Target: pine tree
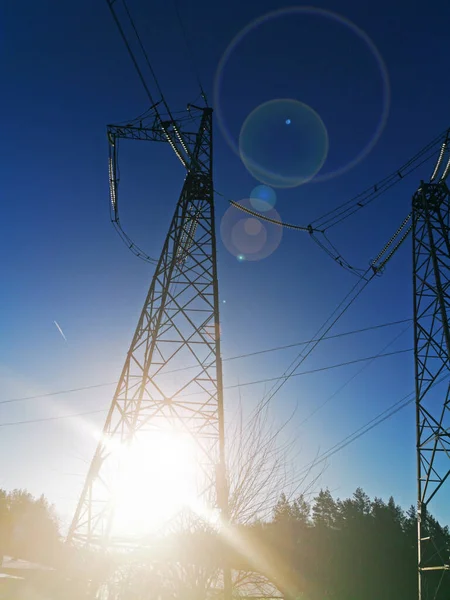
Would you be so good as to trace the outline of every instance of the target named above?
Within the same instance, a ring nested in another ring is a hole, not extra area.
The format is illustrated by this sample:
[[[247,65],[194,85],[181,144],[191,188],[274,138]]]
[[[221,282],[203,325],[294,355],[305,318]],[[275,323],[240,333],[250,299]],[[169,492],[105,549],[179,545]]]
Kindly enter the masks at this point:
[[[296,498],[292,504],[291,509],[292,518],[297,522],[302,525],[307,526],[310,524],[311,506],[305,499],[303,495],[301,495]]]
[[[292,507],[288,500],[287,500],[286,496],[283,492],[273,510],[273,523],[284,523],[290,521],[292,518]]]
[[[315,500],[312,509],[314,525],[330,528],[335,526],[337,515],[337,506],[329,490],[321,490]]]

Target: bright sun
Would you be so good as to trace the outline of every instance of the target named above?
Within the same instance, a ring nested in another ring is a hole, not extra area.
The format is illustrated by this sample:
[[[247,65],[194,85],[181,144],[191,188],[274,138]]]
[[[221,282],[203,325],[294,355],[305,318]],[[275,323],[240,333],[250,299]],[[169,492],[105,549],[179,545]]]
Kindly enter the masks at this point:
[[[195,454],[194,442],[185,436],[163,432],[151,432],[145,437],[135,441],[127,448],[120,448],[118,453],[120,460],[120,473],[115,486],[115,509],[113,534],[122,535],[146,534],[157,531],[185,507],[193,509],[196,505],[196,483],[198,479],[198,469]]]

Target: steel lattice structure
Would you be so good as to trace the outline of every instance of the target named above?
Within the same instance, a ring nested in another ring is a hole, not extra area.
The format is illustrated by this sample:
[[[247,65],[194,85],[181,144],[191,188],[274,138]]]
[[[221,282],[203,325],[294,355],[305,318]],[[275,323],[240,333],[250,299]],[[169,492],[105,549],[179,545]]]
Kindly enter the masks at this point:
[[[444,600],[440,592],[440,585],[450,567],[449,551],[428,515],[428,506],[439,496],[444,499],[445,484],[450,474],[450,332],[449,324],[450,308],[450,194],[445,179],[449,166],[439,182],[422,183],[413,198],[413,261],[416,397],[418,488],[418,552],[419,574],[419,600],[437,599]],[[435,179],[435,172],[430,181]]]
[[[225,468],[222,370],[220,352],[219,307],[212,173],[212,109],[203,108],[198,133],[194,136],[182,136],[176,123],[161,122],[158,117],[148,129],[140,127],[141,139],[169,142],[186,167],[187,174],[120,378],[103,430],[103,436],[96,449],[68,535],[69,542],[95,547],[103,547],[112,541],[114,514],[113,483],[108,477],[107,462],[112,461],[114,470],[117,466],[112,457],[115,443],[124,446],[143,434],[151,436],[154,431],[171,430],[189,436],[196,444],[200,475],[196,479],[198,496],[204,499],[226,519],[228,514],[228,499]],[[133,128],[109,126],[108,135],[111,146],[110,161],[111,201],[116,211],[118,188],[116,150],[119,137],[135,139]],[[149,461],[158,460],[158,456],[148,456]]]

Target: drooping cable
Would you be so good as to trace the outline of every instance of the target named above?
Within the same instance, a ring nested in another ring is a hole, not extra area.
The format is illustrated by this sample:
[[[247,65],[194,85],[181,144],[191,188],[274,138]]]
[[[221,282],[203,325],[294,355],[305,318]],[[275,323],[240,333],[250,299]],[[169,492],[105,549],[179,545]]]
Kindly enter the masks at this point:
[[[158,115],[157,106],[140,67],[121,24],[113,7],[114,0],[106,0],[115,23],[121,36],[130,57],[143,87],[155,113]],[[143,260],[152,264],[156,264],[157,260],[149,256],[138,247],[125,232],[120,223],[117,206],[113,206],[114,214],[111,219],[115,229],[124,243],[136,256]],[[118,150],[114,149],[114,165],[112,165],[111,156],[109,165],[110,177],[110,186],[112,203],[116,200],[113,192],[116,188],[116,179],[112,186],[113,176],[112,169],[116,167],[117,163],[116,154]],[[147,55],[145,52],[147,63],[156,82],[157,80]],[[140,116],[141,119],[146,115],[147,111]],[[125,3],[123,0],[124,5],[128,13],[129,12]]]
[[[204,90],[194,56],[194,53],[183,22],[177,0],[173,0],[174,8],[179,25],[190,60],[192,70],[195,77],[197,81],[198,86],[200,90],[200,96],[204,101],[206,106],[209,106],[206,94]]]
[[[322,453],[304,467],[302,471],[298,473],[296,481],[287,482],[288,486],[296,483],[301,476],[325,461],[374,429],[414,402],[415,398],[415,391],[407,394],[351,433],[326,451]],[[97,410],[80,413],[20,421],[1,423],[0,427],[4,427],[17,426],[29,424],[34,424],[51,421],[56,421],[92,415],[106,412],[106,410]],[[444,375],[434,383],[432,387],[444,381],[447,376]],[[296,489],[292,489],[291,495],[296,494]]]
[[[335,245],[330,241],[325,232],[321,232],[322,237],[326,244],[319,238],[317,233],[311,233],[311,239],[331,258],[340,266],[345,270],[361,278],[364,277],[365,270],[360,268],[355,267],[350,264],[337,249]]]
[[[249,214],[262,220],[285,228],[307,232],[311,232],[311,227],[302,225],[297,225],[289,223],[279,220],[271,218],[263,214],[256,211],[252,210],[233,200],[229,199],[227,200],[231,205],[245,213]],[[225,195],[215,190],[215,194],[225,198]]]
[[[414,172],[423,165],[434,157],[439,151],[439,144],[447,137],[449,130],[446,130],[425,146],[404,164],[389,175],[349,200],[323,215],[312,222],[313,227],[326,230],[340,223],[371,203],[406,177]]]
[[[273,385],[257,407],[258,412],[265,408],[268,404],[281,389],[291,378],[297,370],[323,340],[326,335],[343,316],[349,309],[376,275],[374,271],[367,279],[361,278],[346,295],[318,330],[314,337],[316,341],[308,346],[305,351],[301,351],[284,372],[281,380]],[[366,274],[369,275],[370,271],[369,269]]]
[[[67,389],[29,396],[9,399],[4,400],[0,400],[0,405],[55,396],[63,394],[76,392],[114,385],[117,385],[118,381],[114,381]],[[282,345],[275,347],[224,358],[221,362],[227,362],[257,356],[266,353],[275,352],[309,344],[317,340],[308,340],[286,345]],[[411,319],[402,319],[358,329],[339,333],[323,338],[325,340],[335,339],[398,325],[404,323],[411,322]],[[169,372],[168,370],[167,374],[183,371],[193,367],[182,367]]]
[[[389,327],[413,321],[410,319],[401,319],[403,320],[392,321],[390,322],[358,329],[335,334],[323,337],[323,341],[327,340],[336,339],[343,337],[375,330],[382,328]],[[295,343],[257,351],[224,358],[223,362],[231,361],[255,356],[280,350],[283,350],[305,345],[315,342],[318,339],[304,341]]]
[[[294,375],[296,377],[329,371],[359,363],[377,360],[381,358],[389,357],[412,352],[413,348],[407,348],[399,350],[385,353],[381,352],[375,355],[346,361],[339,363],[316,368],[301,372]],[[75,392],[99,388],[117,384],[117,382],[107,382],[109,383],[98,384],[53,392],[38,395],[0,401],[0,404],[12,403],[34,399],[38,399]],[[262,379],[225,386],[223,390],[227,390],[249,386],[257,385],[274,381],[279,381],[285,377],[285,375],[275,377]],[[66,418],[106,412],[107,409],[104,409],[65,416],[44,418],[36,420],[24,421],[17,422],[18,424],[50,420],[57,420],[60,418]],[[179,397],[192,397],[203,393],[201,391],[186,394]],[[199,404],[195,402],[190,403],[183,402],[183,405],[194,404]],[[8,423],[0,424],[0,426],[8,425]]]
[[[437,145],[449,134],[450,130],[447,129],[428,144],[399,168],[389,175],[345,202],[312,221],[309,225],[304,225],[294,224],[275,219],[270,218],[261,213],[249,209],[238,202],[228,198],[229,203],[236,208],[266,221],[286,228],[300,231],[321,233],[325,230],[348,217],[343,215],[343,211],[353,211],[348,216],[366,206],[371,201],[377,198],[394,185],[412,173],[438,153]],[[225,198],[225,195],[215,190],[215,193]]]
[[[295,374],[297,370],[323,340],[328,333],[349,309],[365,289],[370,282],[382,271],[388,262],[399,248],[411,229],[409,227],[406,232],[402,233],[408,222],[408,218],[406,218],[377,257],[371,264],[362,277],[360,278],[317,331],[314,337],[315,341],[307,346],[304,352],[303,349],[287,368],[283,374],[283,378],[279,383],[275,383],[258,405],[257,410],[259,411],[263,409],[289,380]],[[396,243],[393,242],[401,234],[400,240]],[[393,250],[390,248],[394,244]]]
[[[44,422],[57,421],[74,418],[78,418],[95,414],[98,414],[107,412],[106,408],[101,410],[88,411],[66,415],[60,415],[52,417],[46,417],[34,419],[18,421],[8,422],[0,422],[0,428],[12,426],[24,425],[29,424],[35,424]]]
[[[373,360],[369,360],[351,376],[336,390],[321,403],[317,406],[299,423],[297,427],[300,428],[327,405],[332,400],[348,386],[351,382],[374,362],[374,360],[383,355],[388,348],[389,348],[411,327],[412,323],[410,322],[408,326],[401,331],[387,344],[383,346],[379,352],[375,356]]]
[[[184,141],[182,133],[176,126],[176,122],[164,95],[160,84],[143,43],[136,25],[127,4],[126,0],[122,0],[122,4],[140,49],[144,57],[145,62],[150,72],[160,96],[160,101],[157,103],[152,102],[155,113],[158,117],[160,122],[163,127],[165,122],[161,117],[158,110],[157,105],[162,103],[173,126],[176,137],[189,158],[191,158],[191,153]],[[142,76],[141,81],[143,80],[143,76],[136,59],[115,11],[111,0],[106,0],[114,17],[114,19],[125,42],[130,54],[133,58],[133,62]],[[172,146],[177,153],[180,153],[173,137],[164,127],[167,140]],[[144,80],[145,85],[145,89],[149,89]]]
[[[322,453],[315,459],[306,465],[304,469],[298,474],[299,476],[329,459],[329,458],[360,438],[376,427],[392,417],[407,406],[414,402],[415,398],[415,392],[411,392],[404,396],[393,404],[363,425],[334,445],[326,451]]]
[[[121,36],[130,57],[143,87],[150,101],[150,105],[155,105],[155,102],[141,70],[121,24],[118,18],[113,6],[115,0],[106,0],[108,6],[113,17],[115,23]]]
[[[402,410],[415,401],[415,391],[412,391],[401,398],[382,411],[377,415],[348,435],[339,442],[335,444],[326,451],[322,453],[312,461],[298,474],[299,476],[323,462],[349,445]],[[434,387],[444,381],[448,376],[444,375],[434,382],[431,387]]]
[[[119,236],[123,242],[132,253],[138,258],[148,263],[155,265],[158,263],[157,259],[151,257],[144,252],[126,233],[122,227],[118,218],[112,221],[113,225]]]
[[[307,370],[290,374],[261,379],[224,386],[223,390],[229,390],[244,387],[282,381],[287,378],[299,377],[303,376],[336,369],[356,364],[377,360],[381,358],[389,357],[412,352],[414,348],[408,348],[389,352],[379,352],[378,354],[366,357],[345,361],[343,362]],[[185,394],[185,395],[179,397],[191,397],[202,394],[202,391]],[[187,404],[183,401],[183,405]]]
[[[363,278],[357,282],[336,308],[318,331],[312,342],[307,345],[306,353],[300,352],[294,360],[280,377],[276,378],[276,382],[265,396],[262,401],[258,406],[257,412],[260,412],[280,390],[286,382],[296,375],[297,369],[312,352],[325,338],[327,334],[346,312],[355,301],[369,283],[376,275],[380,267],[377,263],[373,263],[368,271],[372,270],[372,275],[368,278]],[[70,416],[62,416],[45,418],[28,421],[9,423],[12,425],[30,423],[36,423],[51,420],[58,420],[66,418],[95,414],[103,411],[89,411]],[[389,252],[388,256],[383,258],[383,253],[379,253],[378,257],[384,267],[401,244],[395,244],[394,249]],[[383,247],[385,251],[389,250],[393,242],[392,239]],[[83,389],[89,389],[89,387],[98,387],[111,384],[98,384],[94,386],[88,386]],[[3,401],[3,403],[15,401],[26,400],[25,399],[14,399],[10,401]],[[396,231],[401,232],[406,221]],[[407,236],[403,233],[402,240]],[[66,390],[65,392],[75,391],[77,390]],[[47,395],[55,395],[58,393],[51,393]],[[376,357],[369,357],[370,361]],[[336,368],[335,365],[330,368]],[[4,427],[9,424],[3,424]]]
[[[148,255],[136,244],[133,241],[124,230],[121,224],[119,215],[118,192],[118,186],[120,179],[119,163],[118,159],[119,151],[119,138],[109,139],[109,160],[108,164],[110,195],[110,219],[115,229],[122,241],[135,256],[148,263],[156,265],[158,261]]]
[[[443,141],[447,140],[450,134],[450,130],[447,129],[429,143],[399,168],[392,173],[360,193],[314,220],[308,225],[295,224],[272,218],[244,206],[240,203],[228,198],[230,205],[258,219],[288,229],[310,233],[312,240],[344,269],[361,277],[364,269],[354,267],[347,261],[332,243],[326,235],[328,229],[340,223],[368,205],[431,159],[439,152],[438,162],[442,162],[441,154]],[[448,176],[450,169],[450,158],[448,163],[441,180]],[[215,190],[216,194],[225,198],[224,194]]]
[[[328,229],[340,223],[371,203],[376,199],[439,153],[438,163],[442,163],[442,144],[448,140],[450,133],[450,129],[447,129],[430,142],[399,168],[389,175],[355,196],[319,217],[307,225],[300,225],[272,218],[257,211],[246,207],[232,199],[228,199],[229,204],[235,208],[265,222],[287,229],[309,233],[312,240],[342,268],[360,278],[364,276],[365,269],[356,267],[349,263],[330,240],[326,233]],[[442,176],[441,181],[450,174],[450,159]],[[214,190],[217,195],[225,198],[224,194]]]
[[[146,63],[148,67],[160,96],[160,98],[166,108],[168,109],[160,84],[153,67],[151,63],[147,52],[143,44],[138,31],[127,4],[126,0],[122,0],[123,5],[129,21],[138,42],[140,48],[142,52]]]
[[[115,9],[116,0],[106,0],[115,23],[123,40],[129,55],[152,107],[131,122],[138,123],[142,129],[142,120],[151,115],[153,116],[157,125],[185,168],[189,170],[192,160],[192,153],[182,131],[175,120],[163,93],[161,86],[126,1],[122,0],[122,5],[147,67],[153,79],[160,97],[159,102],[155,102],[138,61]],[[157,264],[157,259],[150,257],[132,241],[121,225],[116,204],[112,220],[115,228],[122,240],[137,257],[152,264]],[[117,195],[117,178],[111,177],[111,151],[110,154],[110,185],[115,191],[111,193],[112,198]],[[158,107],[161,103],[167,113],[168,118],[163,119]],[[117,165],[116,151],[114,150],[112,158]],[[192,115],[188,109],[187,114],[189,119],[192,120]]]
[[[145,121],[149,116],[154,120],[155,115],[152,107],[134,119],[121,125],[108,125],[109,156],[109,161],[108,165],[110,194],[111,204],[110,217],[114,227],[123,242],[134,255],[144,261],[151,264],[157,264],[158,260],[150,256],[137,245],[126,232],[122,225],[119,214],[119,189],[120,175],[119,156],[120,140],[127,135],[131,137],[135,135],[137,139],[146,139],[145,135],[150,136],[152,131],[155,136],[154,121],[148,128],[142,125],[146,125]],[[181,122],[196,122],[196,118],[192,113],[196,111],[183,111],[183,116],[178,120]],[[179,152],[178,148],[175,147],[169,135],[167,140],[172,146],[179,158],[184,161]],[[193,137],[197,135],[192,132],[187,132],[187,136]]]

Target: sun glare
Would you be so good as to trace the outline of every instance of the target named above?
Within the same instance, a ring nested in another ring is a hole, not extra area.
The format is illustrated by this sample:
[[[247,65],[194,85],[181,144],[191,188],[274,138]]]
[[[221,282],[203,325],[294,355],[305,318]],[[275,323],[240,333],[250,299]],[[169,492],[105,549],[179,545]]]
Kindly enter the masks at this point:
[[[135,441],[127,448],[119,448],[120,475],[116,481],[115,492],[115,511],[113,531],[119,535],[147,534],[157,531],[185,507],[194,510],[197,502],[196,485],[198,478],[198,468],[195,456],[195,443],[186,436],[163,432],[150,432],[145,437]]]

